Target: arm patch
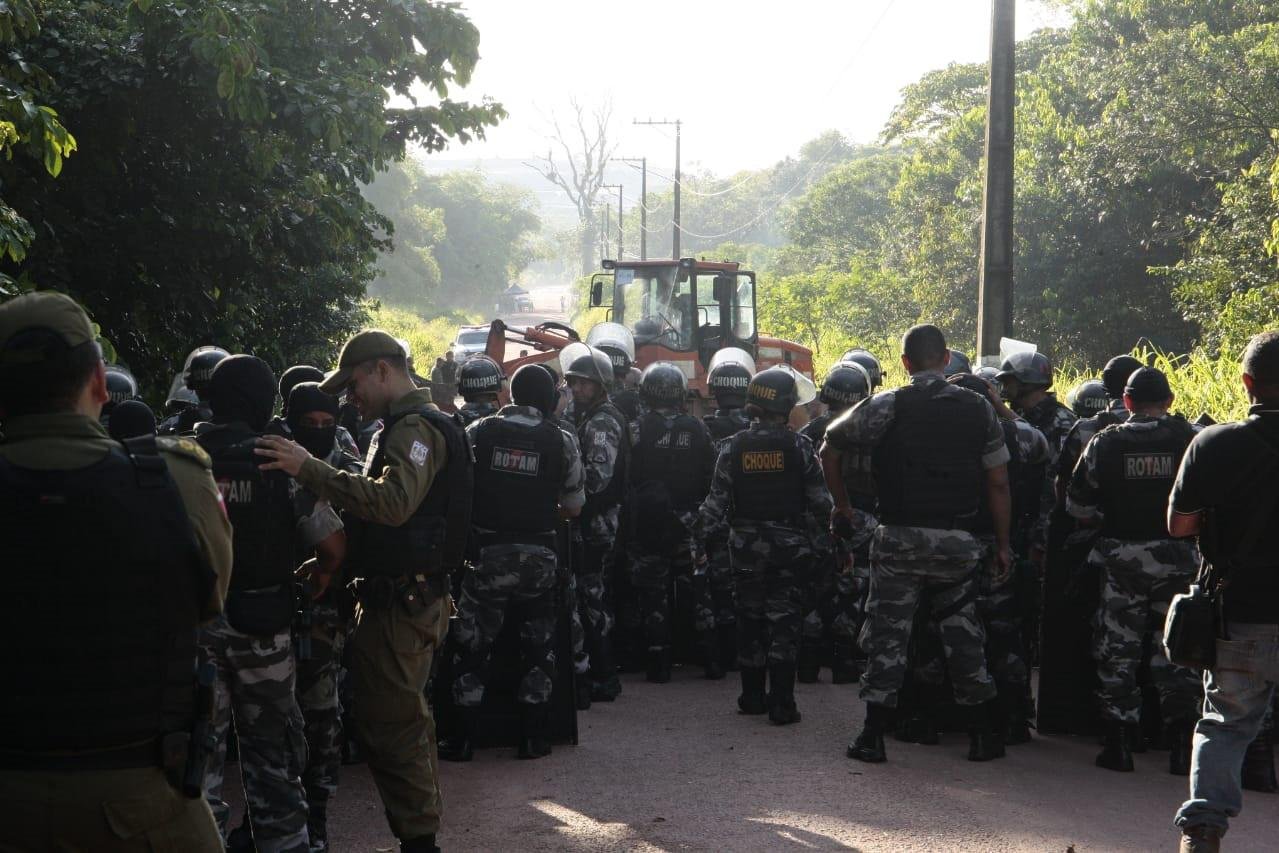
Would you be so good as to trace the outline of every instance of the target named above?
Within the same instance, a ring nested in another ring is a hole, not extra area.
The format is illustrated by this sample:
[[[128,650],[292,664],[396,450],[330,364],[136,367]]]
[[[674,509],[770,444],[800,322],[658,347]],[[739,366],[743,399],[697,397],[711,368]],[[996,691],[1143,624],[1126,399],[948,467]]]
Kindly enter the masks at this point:
[[[212,462],[206,451],[194,441],[188,438],[157,437],[156,446],[160,451],[185,458],[194,462],[206,469],[211,470]]]

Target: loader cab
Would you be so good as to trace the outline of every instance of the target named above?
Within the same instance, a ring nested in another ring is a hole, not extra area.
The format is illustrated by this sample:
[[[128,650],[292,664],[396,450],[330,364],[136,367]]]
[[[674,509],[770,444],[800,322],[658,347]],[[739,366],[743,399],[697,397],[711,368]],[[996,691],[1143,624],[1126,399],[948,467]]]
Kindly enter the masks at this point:
[[[737,263],[715,263],[686,258],[678,261],[603,262],[604,269],[612,271],[611,281],[607,272],[596,275],[592,282],[591,302],[593,306],[609,305],[605,297],[611,297],[610,319],[625,326],[633,332],[637,349],[653,347],[676,354],[694,354],[704,372],[714,353],[724,347],[738,347],[754,355],[758,344],[755,296],[755,273],[740,271]]]

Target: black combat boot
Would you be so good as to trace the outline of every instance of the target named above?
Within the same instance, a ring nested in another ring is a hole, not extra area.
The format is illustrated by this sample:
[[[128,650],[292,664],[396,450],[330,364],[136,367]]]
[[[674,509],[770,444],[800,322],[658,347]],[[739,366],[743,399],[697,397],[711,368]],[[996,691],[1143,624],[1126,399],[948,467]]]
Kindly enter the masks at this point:
[[[622,691],[621,683],[617,676],[611,639],[607,636],[600,636],[590,656],[590,671],[587,680],[590,686],[590,701],[613,702]]]
[[[400,839],[400,849],[401,853],[440,853],[440,849],[436,844],[434,834],[410,839]]]
[[[327,807],[325,802],[312,800],[309,804],[308,818],[307,823],[310,846],[310,853],[328,853],[329,847],[327,836]]]
[[[703,632],[702,641],[704,652],[704,677],[708,680],[722,680],[725,676],[725,670],[722,664],[718,633],[713,629],[709,629]]]
[[[894,730],[894,738],[900,742],[913,743],[924,745],[936,745],[940,743],[940,734],[935,720],[932,714],[926,709],[920,708],[904,718],[899,718]]]
[[[1107,720],[1102,750],[1096,759],[1096,766],[1120,772],[1133,772],[1134,766],[1131,751],[1129,747],[1129,735],[1126,724],[1117,720]]]
[[[794,664],[782,664],[774,663],[769,667],[768,678],[770,691],[768,696],[769,718],[772,723],[779,725],[785,725],[799,722],[802,718],[794,700],[794,687],[796,679],[796,668]]]
[[[1263,728],[1246,750],[1242,768],[1242,787],[1247,790],[1268,793],[1276,793],[1279,789],[1274,762],[1273,723]]]
[[[592,702],[593,686],[588,673],[575,674],[574,685],[574,699],[577,712],[586,711],[591,708]]]
[[[1005,757],[1006,753],[1003,735],[1007,727],[1008,714],[999,699],[995,698],[979,706],[971,706],[965,710],[969,718],[970,747],[968,757],[969,761],[984,762]]]
[[[841,684],[854,683],[859,679],[861,672],[861,667],[856,658],[856,649],[854,644],[846,642],[835,642],[833,649],[833,655],[831,667],[833,684]]]
[[[1007,721],[1007,725],[1003,730],[1005,746],[1029,743],[1031,739],[1029,719],[1024,700],[1024,686],[1006,685],[997,685],[997,698],[1001,705],[1003,714]]]
[[[478,718],[478,708],[455,706],[450,714],[451,727],[446,736],[439,739],[437,746],[437,752],[440,760],[454,762],[467,762],[473,759],[473,740]]]
[[[1191,828],[1184,828],[1179,847],[1179,853],[1219,853],[1222,834],[1222,829],[1210,826],[1203,825]]]
[[[1191,763],[1193,727],[1184,721],[1166,721],[1164,728],[1169,744],[1169,771],[1171,775],[1188,777],[1191,769]]]
[[[736,624],[718,625],[716,629],[721,666],[726,672],[738,672]]]
[[[592,680],[590,684],[590,698],[592,702],[614,702],[623,690],[619,677],[615,673],[606,679],[599,681]]]
[[[521,727],[521,737],[518,750],[518,758],[525,760],[537,759],[551,754],[550,723],[549,707],[547,703],[531,704],[519,704]]]
[[[796,669],[796,676],[799,683],[809,684],[818,683],[820,671],[820,658],[817,648],[807,644],[801,644],[798,654]]]
[[[891,723],[892,709],[887,706],[868,702],[865,722],[862,730],[847,748],[846,757],[868,763],[882,763],[886,761],[886,752],[884,738],[884,733]]]
[[[765,693],[766,670],[761,667],[750,667],[742,666],[740,672],[742,691],[738,699],[739,712],[746,715],[761,715],[767,712]]]
[[[662,684],[667,683],[671,680],[672,652],[670,646],[650,647],[648,651],[646,671],[646,678],[647,682]]]

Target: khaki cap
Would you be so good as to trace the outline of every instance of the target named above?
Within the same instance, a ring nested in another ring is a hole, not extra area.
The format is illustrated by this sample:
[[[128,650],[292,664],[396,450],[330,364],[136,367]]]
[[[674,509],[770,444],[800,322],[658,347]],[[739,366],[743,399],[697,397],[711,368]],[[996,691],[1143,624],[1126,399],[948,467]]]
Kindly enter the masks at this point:
[[[361,332],[352,337],[344,346],[340,354],[338,368],[328,373],[319,388],[326,393],[336,395],[343,391],[352,379],[354,368],[361,364],[381,358],[405,358],[405,353],[395,338],[385,331],[375,329]]]
[[[8,345],[14,336],[27,330],[44,329],[50,331],[63,340],[69,349],[97,339],[86,312],[71,297],[52,291],[37,291],[18,296],[0,305],[0,363],[7,364],[38,363],[48,357],[47,347],[12,348]]]

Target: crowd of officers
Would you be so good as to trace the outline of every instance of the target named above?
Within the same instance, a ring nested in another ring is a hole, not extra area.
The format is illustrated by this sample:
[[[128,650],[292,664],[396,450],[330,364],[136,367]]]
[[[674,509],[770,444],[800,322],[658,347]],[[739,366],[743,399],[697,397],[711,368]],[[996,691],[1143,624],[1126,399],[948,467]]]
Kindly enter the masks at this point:
[[[449,414],[434,404],[403,342],[375,329],[352,337],[332,371],[294,365],[278,376],[262,359],[203,346],[190,354],[158,425],[126,369],[104,365],[87,316],[67,297],[40,291],[0,305],[0,395],[4,538],[18,565],[0,622],[9,696],[0,708],[0,809],[15,849],[148,849],[161,841],[194,851],[247,842],[261,851],[327,850],[326,814],[346,748],[366,760],[402,851],[435,851],[441,811],[436,759],[471,759],[500,636],[516,620],[520,759],[550,754],[556,668],[572,666],[576,709],[620,698],[624,670],[663,684],[677,662],[697,663],[709,680],[740,672],[739,711],[785,725],[800,721],[795,682],[859,682],[867,716],[846,754],[865,763],[887,760],[886,738],[935,745],[946,730],[968,733],[970,761],[1000,759],[1031,730],[1101,734],[1100,767],[1132,771],[1132,751],[1167,747],[1171,773],[1189,773],[1190,735],[1203,696],[1198,674],[1172,665],[1161,652],[1162,613],[1197,572],[1195,546],[1170,536],[1164,521],[1170,487],[1197,427],[1170,412],[1174,397],[1164,374],[1122,355],[1076,393],[1073,411],[1055,398],[1049,359],[1029,351],[975,372],[934,325],[915,326],[904,336],[901,357],[910,384],[884,391],[881,362],[866,350],[850,350],[816,388],[789,365],[758,370],[744,351],[714,360],[707,380],[719,408],[702,419],[689,414],[687,376],[669,362],[635,370],[632,345],[572,343],[552,362],[525,365],[509,377],[486,356],[468,358],[456,371],[464,406]],[[230,830],[222,777],[233,723],[248,812],[242,842]],[[1249,749],[1244,785],[1275,790],[1268,726]],[[448,726],[438,745],[427,686],[440,654],[446,655]],[[569,633],[573,661],[556,660],[559,626]],[[1037,713],[1029,673],[1042,667]]]

